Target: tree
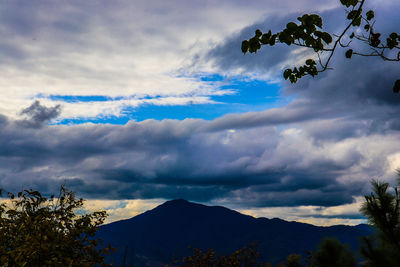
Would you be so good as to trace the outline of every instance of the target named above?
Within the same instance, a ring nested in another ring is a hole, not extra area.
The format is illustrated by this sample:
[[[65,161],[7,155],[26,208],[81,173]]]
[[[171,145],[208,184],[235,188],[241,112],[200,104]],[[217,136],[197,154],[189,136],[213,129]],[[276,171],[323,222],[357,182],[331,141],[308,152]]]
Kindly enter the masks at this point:
[[[341,244],[337,239],[327,239],[322,240],[318,247],[318,250],[312,255],[311,266],[320,267],[334,267],[338,266],[345,267],[356,267],[356,262],[352,253],[349,248],[345,245]]]
[[[368,219],[370,224],[376,228],[377,232],[374,236],[368,237],[363,240],[364,243],[361,251],[363,255],[367,260],[366,266],[400,266],[400,198],[398,186],[394,188],[394,194],[388,192],[390,184],[376,181],[372,181],[373,192],[369,195],[365,196],[365,201],[361,207],[361,211]],[[399,177],[400,179],[400,174],[398,171]]]
[[[400,61],[400,34],[395,32],[388,34],[386,39],[383,39],[381,33],[375,32],[374,27],[375,23],[374,19],[375,15],[373,10],[364,12],[363,8],[366,0],[339,0],[346,9],[348,23],[341,33],[337,34],[333,34],[322,30],[323,24],[322,18],[317,14],[305,14],[297,18],[299,23],[293,22],[289,22],[283,30],[274,34],[270,30],[265,33],[258,29],[255,32],[255,36],[242,42],[241,49],[244,54],[248,52],[255,53],[263,46],[268,45],[273,46],[278,43],[283,43],[289,46],[292,45],[311,49],[316,53],[316,58],[310,58],[306,60],[304,65],[297,67],[286,69],[283,73],[284,78],[290,80],[293,84],[300,78],[306,75],[316,76],[320,73],[330,69],[329,64],[334,54],[338,47],[348,48],[344,56],[350,59],[353,55],[369,57],[378,57],[385,61]],[[353,40],[365,44],[371,51],[367,53],[353,50],[351,47]],[[400,79],[397,79],[392,89],[396,93],[400,93]],[[358,28],[362,29],[363,33],[359,33]],[[351,41],[344,43],[345,38]]]
[[[209,249],[204,251],[196,248],[192,248],[193,253],[191,256],[185,257],[180,262],[176,262],[177,265],[172,264],[167,266],[186,267],[220,267],[224,266],[229,267],[240,267],[244,266],[249,267],[272,267],[272,264],[268,263],[262,263],[258,261],[258,253],[255,244],[252,244],[248,247],[244,247],[240,249],[235,251],[229,255],[218,255],[214,249]]]
[[[8,199],[0,205],[0,266],[93,266],[98,265],[105,266],[105,255],[114,250],[111,246],[104,247],[101,240],[93,238],[98,227],[103,223],[106,216],[105,210],[81,215],[76,215],[83,206],[84,201],[75,197],[74,193],[62,186],[56,199],[53,194],[50,198],[43,197],[39,191],[25,190],[17,194],[7,193]]]
[[[289,267],[301,267],[302,265],[302,258],[300,254],[290,254],[287,258],[287,262],[286,266]]]

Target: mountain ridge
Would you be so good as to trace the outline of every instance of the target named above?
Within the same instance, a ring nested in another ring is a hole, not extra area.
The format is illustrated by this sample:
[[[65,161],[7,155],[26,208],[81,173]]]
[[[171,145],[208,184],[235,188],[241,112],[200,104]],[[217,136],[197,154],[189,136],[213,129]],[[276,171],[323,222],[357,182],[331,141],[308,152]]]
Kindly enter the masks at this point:
[[[245,215],[222,206],[209,206],[180,199],[174,199],[166,202],[154,208],[132,218],[115,222],[101,226],[98,232],[98,237],[102,238],[105,242],[119,248],[118,253],[109,259],[118,265],[123,257],[123,250],[127,247],[131,249],[130,254],[137,266],[153,266],[163,263],[169,263],[173,261],[174,257],[179,259],[190,254],[189,246],[202,249],[213,248],[219,253],[224,254],[231,253],[235,250],[254,242],[258,244],[258,250],[260,254],[260,259],[274,263],[284,260],[286,256],[292,253],[297,253],[305,255],[307,250],[314,250],[322,237],[334,237],[347,244],[354,250],[358,249],[357,238],[368,235],[373,231],[366,225],[348,226],[344,225],[326,226],[317,226],[305,223],[291,222],[277,218],[269,219],[264,217],[256,218],[249,215]]]

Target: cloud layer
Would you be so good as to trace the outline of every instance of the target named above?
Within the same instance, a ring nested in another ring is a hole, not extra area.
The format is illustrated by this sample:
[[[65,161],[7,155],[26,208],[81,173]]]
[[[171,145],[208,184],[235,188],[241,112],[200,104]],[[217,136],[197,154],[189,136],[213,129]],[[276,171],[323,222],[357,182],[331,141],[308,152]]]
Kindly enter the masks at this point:
[[[287,119],[290,109],[280,108],[281,117],[274,109],[258,113],[229,115],[210,122],[197,119],[130,122],[125,125],[97,125],[91,124],[68,126],[43,126],[39,128],[26,127],[17,121],[2,119],[1,144],[0,154],[3,158],[0,170],[0,186],[12,190],[18,190],[22,186],[39,186],[45,191],[52,191],[65,179],[69,187],[90,198],[129,199],[142,198],[183,198],[199,201],[218,200],[255,207],[311,205],[329,206],[351,203],[354,197],[369,191],[368,181],[372,178],[392,178],[397,167],[400,146],[398,131],[377,127],[366,120],[347,118],[322,118],[306,117],[294,122]],[[259,118],[247,123],[249,117]]]
[[[298,15],[290,13],[299,7],[285,3],[260,11],[267,1],[244,6],[240,2],[200,5],[198,9],[180,2],[167,5],[163,2],[148,6],[127,4],[123,1],[104,6],[89,1],[78,4],[66,4],[60,8],[46,2],[40,9],[34,4],[21,9],[10,3],[1,9],[3,24],[0,30],[6,37],[0,43],[0,51],[8,56],[0,63],[2,91],[0,97],[0,179],[0,187],[14,192],[31,186],[47,193],[55,192],[62,182],[81,196],[92,199],[92,207],[98,207],[102,201],[113,200],[117,204],[109,206],[117,218],[121,218],[121,206],[128,206],[138,201],[154,204],[162,199],[183,198],[194,201],[226,205],[252,214],[269,215],[280,208],[292,214],[295,219],[310,218],[321,223],[321,218],[333,219],[361,220],[356,208],[362,196],[370,191],[369,180],[376,178],[394,182],[396,169],[400,167],[400,143],[399,96],[391,92],[394,80],[399,79],[400,65],[375,59],[357,58],[346,60],[340,50],[332,65],[334,70],[323,73],[314,79],[304,78],[294,86],[281,80],[280,70],[306,56],[302,50],[289,50],[283,47],[264,49],[256,55],[242,55],[238,45],[258,28],[278,28]],[[49,121],[63,116],[78,117],[84,114],[118,114],[120,106],[156,101],[148,96],[156,96],[165,104],[209,103],[211,95],[228,93],[213,83],[193,78],[192,73],[214,72],[224,76],[241,75],[246,79],[265,79],[281,85],[281,95],[291,100],[286,105],[255,112],[229,114],[210,121],[200,119],[131,121],[124,125],[97,124],[49,125]],[[398,3],[385,2],[385,6],[377,9],[377,26],[384,31],[392,31],[393,25],[399,25]],[[339,26],[335,21],[345,13],[331,1],[323,5],[316,1],[306,1],[306,10],[321,9],[329,30]],[[101,96],[113,98],[114,102],[70,102],[62,104],[50,95]],[[249,22],[249,13],[260,20]],[[275,14],[262,19],[264,14]],[[128,19],[134,16],[136,24]]]

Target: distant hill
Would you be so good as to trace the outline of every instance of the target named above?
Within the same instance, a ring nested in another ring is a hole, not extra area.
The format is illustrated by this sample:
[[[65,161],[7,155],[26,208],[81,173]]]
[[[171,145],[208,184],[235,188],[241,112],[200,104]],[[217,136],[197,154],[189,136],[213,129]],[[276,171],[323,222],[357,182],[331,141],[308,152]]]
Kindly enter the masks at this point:
[[[190,254],[189,246],[196,248],[214,248],[219,254],[230,253],[253,242],[257,242],[261,260],[275,263],[283,260],[291,253],[305,254],[307,250],[314,250],[322,237],[336,237],[342,242],[350,245],[354,252],[358,250],[358,237],[369,235],[372,231],[370,227],[366,225],[348,226],[340,225],[328,227],[320,227],[304,223],[290,222],[279,219],[256,218],[219,206],[206,206],[179,199],[166,202],[151,210],[145,212],[130,219],[114,222],[100,227],[98,234],[105,242],[119,248],[118,253],[109,258],[118,266],[122,261],[125,249],[128,245],[127,254],[127,263],[133,261],[136,266],[154,266],[172,262],[174,256],[178,259]]]

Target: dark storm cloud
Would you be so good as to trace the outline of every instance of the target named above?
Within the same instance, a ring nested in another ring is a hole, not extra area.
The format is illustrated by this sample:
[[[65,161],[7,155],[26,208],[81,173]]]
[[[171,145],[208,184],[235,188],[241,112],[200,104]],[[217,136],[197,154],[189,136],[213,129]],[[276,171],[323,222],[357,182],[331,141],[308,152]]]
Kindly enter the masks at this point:
[[[255,54],[247,53],[245,56],[241,51],[240,46],[242,41],[253,37],[256,29],[266,32],[271,29],[273,33],[277,32],[285,28],[287,23],[291,21],[298,23],[297,17],[303,15],[300,13],[292,13],[284,16],[278,15],[268,17],[263,21],[246,27],[236,34],[228,38],[222,43],[207,53],[206,60],[212,62],[223,71],[234,69],[244,69],[243,74],[245,75],[253,72],[258,73],[268,73],[281,76],[280,72],[285,62],[292,61],[295,55],[290,53],[293,49],[285,45],[277,45],[273,47],[265,46]],[[331,31],[341,27],[343,23],[337,20],[338,15],[342,15],[344,9],[338,8],[320,13],[324,21],[323,29],[327,31]]]
[[[306,103],[302,103],[298,101],[295,101],[296,105],[289,105],[288,107],[284,108],[285,112],[282,112],[282,108],[275,108],[259,112],[250,112],[243,114],[229,114],[215,120],[207,125],[206,128],[209,130],[213,130],[217,131],[223,129],[236,128],[244,128],[261,126],[270,125],[277,125],[287,123],[299,122],[309,120],[318,116],[323,116],[323,110],[317,115],[316,113],[309,109]],[[295,108],[291,107],[295,106]]]
[[[282,117],[287,116],[286,123],[322,118],[341,118],[340,127],[346,123],[360,126],[345,132],[325,123],[326,128],[330,128],[333,132],[322,129],[313,129],[320,132],[320,138],[331,136],[341,138],[345,135],[352,136],[386,131],[398,128],[399,123],[396,115],[400,110],[400,96],[391,92],[395,80],[400,78],[400,64],[396,62],[388,62],[376,57],[353,57],[350,61],[343,56],[346,49],[338,49],[331,63],[333,70],[322,73],[315,78],[307,77],[303,78],[296,84],[284,83],[281,94],[295,96],[295,100],[283,109],[269,110],[262,113],[253,114],[243,120],[249,125],[265,114],[270,114],[271,124],[283,122]],[[254,30],[259,28],[263,30],[271,29],[275,31],[284,28],[287,22],[294,21],[301,14],[290,14],[286,16],[268,17],[265,21],[247,27],[209,52],[206,60],[211,62],[222,71],[239,70],[245,75],[249,73],[267,73],[280,79],[284,68],[296,65],[296,55],[305,55],[304,52],[290,53],[294,51],[285,45],[265,46],[256,54],[241,55],[240,42],[254,35]],[[382,6],[372,6],[375,10],[377,22],[375,23],[376,31],[388,34],[395,30],[400,21],[397,11],[400,7],[398,3],[392,2]],[[324,28],[331,32],[339,33],[345,20],[345,11],[341,8],[321,12],[324,23]],[[356,50],[366,53],[370,52],[369,47],[353,42]]]
[[[26,127],[33,127],[35,128],[40,127],[49,121],[59,116],[61,112],[61,106],[57,105],[53,107],[47,107],[40,104],[40,101],[35,100],[29,107],[23,109],[20,113],[20,115],[25,115],[29,118],[22,120],[19,121],[20,124]]]
[[[353,125],[343,119],[321,119],[312,124],[312,120],[301,120],[290,127],[285,118],[281,121],[285,128],[279,129],[271,125],[278,122],[260,121],[243,126],[243,117],[247,114],[236,114],[210,122],[194,119],[179,121],[175,120],[130,122],[126,125],[94,125],[90,124],[69,126],[56,125],[37,128],[27,128],[14,121],[3,119],[0,134],[0,186],[9,190],[19,190],[23,187],[34,187],[47,192],[54,192],[59,184],[66,182],[67,186],[88,198],[106,198],[110,199],[133,198],[185,198],[198,201],[209,201],[215,199],[226,199],[239,206],[280,206],[315,205],[330,206],[352,202],[353,196],[368,192],[368,181],[373,174],[381,175],[385,172],[386,156],[395,153],[400,147],[396,141],[399,136],[396,132],[389,134],[354,134]],[[341,126],[339,130],[344,138],[326,139],[318,129],[337,124]],[[365,144],[379,145],[379,150]],[[376,155],[369,155],[371,148]]]

